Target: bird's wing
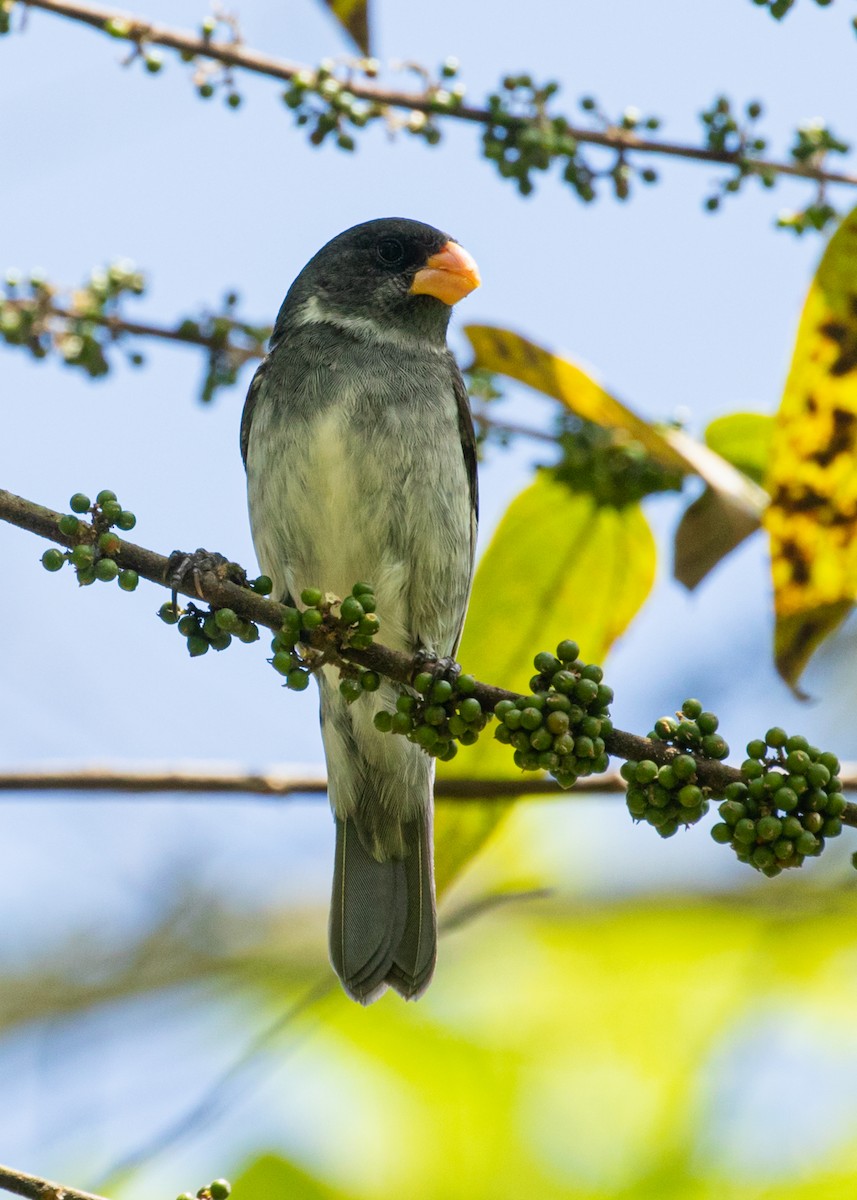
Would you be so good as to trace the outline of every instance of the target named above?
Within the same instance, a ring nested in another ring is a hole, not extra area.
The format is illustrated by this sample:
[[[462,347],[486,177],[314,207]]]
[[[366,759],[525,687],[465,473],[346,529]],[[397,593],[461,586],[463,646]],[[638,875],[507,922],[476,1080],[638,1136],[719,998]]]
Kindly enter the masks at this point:
[[[240,445],[242,460],[246,468],[251,425],[255,407],[260,397],[265,382],[269,361],[267,357],[257,369],[249,387],[243,410],[240,431]]]

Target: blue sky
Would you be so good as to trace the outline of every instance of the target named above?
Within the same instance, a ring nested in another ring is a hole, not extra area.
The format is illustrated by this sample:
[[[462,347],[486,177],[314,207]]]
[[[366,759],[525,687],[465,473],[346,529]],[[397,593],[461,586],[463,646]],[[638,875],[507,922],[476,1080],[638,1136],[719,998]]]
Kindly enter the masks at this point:
[[[129,256],[148,274],[149,292],[128,311],[167,322],[239,289],[244,316],[270,322],[292,277],[325,240],[360,219],[393,214],[418,217],[448,230],[474,254],[484,286],[457,311],[453,342],[464,351],[461,322],[505,324],[590,364],[627,401],[651,418],[687,410],[693,432],[722,412],[746,408],[772,412],[778,403],[802,299],[823,242],[773,230],[775,212],[810,198],[808,188],[784,183],[773,195],[751,187],[712,219],[701,206],[719,172],[705,165],[658,162],[663,182],[622,205],[607,197],[585,208],[553,177],[525,201],[476,156],[477,132],[450,127],[438,150],[373,128],[353,156],[307,146],[269,80],[240,78],[245,103],[238,113],[195,99],[185,68],[172,56],[158,78],[119,65],[123,47],[86,29],[31,10],[25,32],[0,40],[0,101],[4,111],[0,211],[0,267],[43,268],[50,279],[73,284],[111,257]],[[6,615],[0,635],[0,765],[217,759],[251,767],[321,760],[314,699],[281,691],[258,646],[190,662],[177,635],[151,618],[162,594],[145,583],[132,597],[101,585],[78,591],[69,573],[46,575],[35,539],[0,527]],[[698,114],[721,90],[742,103],[760,96],[769,111],[763,123],[778,154],[801,119],[822,115],[847,136],[854,112],[857,44],[844,15],[803,1],[781,26],[746,0],[715,4],[602,2],[398,5],[375,3],[380,58],[437,63],[455,53],[474,101],[508,71],[527,69],[564,85],[558,106],[570,112],[578,95],[593,93],[610,113],[632,104],[665,118],[665,137],[694,140]],[[253,566],[237,430],[249,374],[205,411],[196,400],[201,363],[187,350],[147,347],[147,370],[119,369],[101,384],[0,347],[0,396],[6,433],[0,444],[1,486],[58,509],[73,491],[113,487],[138,516],[136,539],[161,551],[207,545]],[[229,876],[232,900],[267,904],[327,892],[331,829],[323,805],[118,803],[3,802],[7,868],[0,879],[0,960],[19,962],[73,930],[95,928],[118,937],[145,922],[166,878],[190,869],[202,887]],[[769,584],[763,542],[756,537],[692,597],[670,583],[668,541],[680,508],[663,500],[649,507],[664,548],[655,595],[610,662],[620,724],[642,730],[662,711],[697,692],[723,716],[726,735],[737,746],[775,721],[821,736],[844,756],[857,756],[851,720],[853,632],[824,654],[807,679],[819,702],[799,707],[770,668]],[[563,886],[604,888],[739,878],[700,833],[693,848],[664,844],[593,802],[565,815],[533,860],[556,871],[567,852]],[[247,44],[309,64],[349,50],[319,3],[248,2],[239,11]],[[483,540],[545,450],[521,443],[482,466]],[[575,883],[574,835],[582,826],[614,853],[600,875],[584,867]],[[176,26],[196,27],[203,11],[186,0],[151,0],[140,13]],[[17,1123],[13,1148],[22,1162],[46,1133],[38,1116]],[[515,390],[506,409],[520,423],[544,422],[546,406]],[[71,863],[76,886],[32,894],[32,879],[64,877]],[[522,822],[535,837],[539,815]]]

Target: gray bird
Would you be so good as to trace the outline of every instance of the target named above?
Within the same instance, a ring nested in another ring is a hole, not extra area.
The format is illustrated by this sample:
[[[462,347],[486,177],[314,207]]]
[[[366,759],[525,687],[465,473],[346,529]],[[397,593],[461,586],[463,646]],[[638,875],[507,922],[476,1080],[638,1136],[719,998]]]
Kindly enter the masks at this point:
[[[250,518],[258,562],[274,583],[274,596],[294,602],[311,586],[344,598],[358,580],[373,584],[382,643],[394,649],[435,659],[453,655],[459,643],[471,584],[477,515],[476,446],[465,385],[445,338],[452,305],[480,284],[475,262],[457,243],[430,225],[388,217],[355,226],[329,241],[297,276],[280,309],[267,357],[252,380],[242,418],[241,449],[247,471]],[[391,986],[406,998],[419,997],[429,984],[437,957],[432,824],[433,760],[406,738],[376,731],[374,713],[395,707],[396,691],[387,681],[349,706],[339,692],[336,672],[325,667],[319,679],[321,724],[336,831],[336,848],[329,932],[331,961],[348,995],[367,1005]]]

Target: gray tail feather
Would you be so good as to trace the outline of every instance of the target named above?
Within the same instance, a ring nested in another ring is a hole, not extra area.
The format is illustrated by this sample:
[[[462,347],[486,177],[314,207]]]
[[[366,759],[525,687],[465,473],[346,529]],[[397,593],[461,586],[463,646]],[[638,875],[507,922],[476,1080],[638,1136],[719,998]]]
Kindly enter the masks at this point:
[[[436,956],[436,932],[431,811],[402,824],[402,835],[407,851],[406,858],[379,861],[364,847],[354,818],[336,819],[336,848],[330,921],[330,957],[335,970],[349,996],[365,1005],[380,997],[388,984],[407,999],[420,997],[432,978]]]

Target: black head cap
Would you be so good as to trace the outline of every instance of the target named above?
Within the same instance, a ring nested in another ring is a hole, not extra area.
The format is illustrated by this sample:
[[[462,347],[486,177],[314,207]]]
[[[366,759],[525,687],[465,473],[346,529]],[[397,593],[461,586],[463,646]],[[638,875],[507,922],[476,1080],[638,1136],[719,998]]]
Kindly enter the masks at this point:
[[[411,295],[410,290],[417,272],[451,240],[448,235],[429,225],[405,218],[382,218],[359,224],[339,234],[320,249],[299,274],[289,291],[278,316],[275,338],[290,322],[307,318],[310,313],[365,319],[436,337],[444,337],[450,314],[450,306],[431,295]]]

